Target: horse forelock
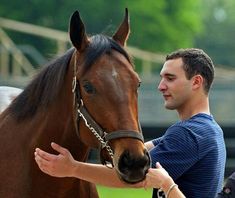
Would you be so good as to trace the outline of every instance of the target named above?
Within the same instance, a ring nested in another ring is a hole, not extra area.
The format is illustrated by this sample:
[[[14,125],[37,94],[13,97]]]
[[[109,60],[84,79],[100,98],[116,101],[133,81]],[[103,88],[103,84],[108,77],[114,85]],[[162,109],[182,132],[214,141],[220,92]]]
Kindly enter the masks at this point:
[[[24,119],[32,116],[36,113],[39,108],[44,108],[51,104],[54,100],[55,101],[63,86],[68,69],[70,59],[71,59],[72,55],[75,50],[73,49],[68,50],[65,54],[58,58],[53,60],[43,67],[42,69],[35,77],[31,82],[24,90],[12,103],[9,107],[9,111],[18,119]]]
[[[94,63],[98,58],[104,54],[110,54],[112,49],[113,50],[117,51],[121,54],[132,64],[132,60],[128,53],[126,52],[124,48],[123,48],[116,42],[110,37],[100,34],[99,34],[91,37],[90,40],[91,41],[87,49],[86,48],[85,61],[85,69],[83,70],[87,71]]]

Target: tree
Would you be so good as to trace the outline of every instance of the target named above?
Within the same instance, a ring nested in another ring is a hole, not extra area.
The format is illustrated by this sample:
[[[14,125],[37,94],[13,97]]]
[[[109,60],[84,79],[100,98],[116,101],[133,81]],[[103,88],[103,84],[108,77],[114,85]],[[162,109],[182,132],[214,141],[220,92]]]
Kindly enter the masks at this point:
[[[187,0],[188,1],[180,0],[160,0],[156,1],[136,0],[134,4],[129,0],[132,18],[132,30],[133,34],[130,42],[145,49],[155,51],[162,51],[164,52],[174,50],[177,48],[192,47],[194,44],[194,37],[203,30],[202,16],[204,16],[197,13],[201,10],[201,1]]]
[[[192,0],[157,0],[137,0],[133,1],[129,0],[119,0],[121,1],[111,0],[107,1],[103,0],[89,0],[91,1],[73,0],[69,1],[61,0],[48,1],[32,0],[28,1],[24,0],[15,0],[13,1],[1,0],[0,9],[1,16],[26,22],[62,30],[67,32],[69,18],[73,11],[79,10],[87,28],[87,32],[91,34],[102,32],[107,32],[111,35],[115,30],[117,25],[119,25],[123,16],[125,7],[128,7],[131,15],[131,24],[132,34],[129,41],[129,44],[148,50],[165,52],[182,47],[192,47],[194,43],[194,37],[203,30],[202,15],[198,14],[201,9],[201,0],[196,1]],[[43,45],[42,49],[46,48],[46,42],[37,42],[38,46]],[[22,38],[20,40],[22,43]]]
[[[218,64],[230,66],[234,65],[235,43],[234,35],[235,31],[235,15],[234,10],[235,2],[232,0],[206,0],[204,3],[204,7],[206,15],[204,19],[205,21],[205,29],[204,33],[196,38],[196,46],[200,48],[205,49],[210,55],[214,61]]]

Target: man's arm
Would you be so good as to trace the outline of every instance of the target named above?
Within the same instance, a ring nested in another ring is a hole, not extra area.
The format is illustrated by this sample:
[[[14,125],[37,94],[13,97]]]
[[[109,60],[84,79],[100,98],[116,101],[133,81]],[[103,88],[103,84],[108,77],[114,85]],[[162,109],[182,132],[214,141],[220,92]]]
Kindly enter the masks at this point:
[[[51,154],[44,151],[36,147],[35,154],[35,159],[39,167],[43,172],[52,176],[59,177],[75,177],[93,183],[109,187],[130,187],[134,188],[143,187],[143,184],[141,183],[133,185],[129,185],[121,181],[116,173],[115,169],[111,169],[106,167],[106,166],[95,164],[80,162],[74,160],[72,156],[68,150],[58,145],[59,144],[52,143],[51,145],[53,149],[60,153],[57,155]]]
[[[149,141],[145,143],[145,146],[149,152],[154,146],[154,143],[153,145],[152,141]]]

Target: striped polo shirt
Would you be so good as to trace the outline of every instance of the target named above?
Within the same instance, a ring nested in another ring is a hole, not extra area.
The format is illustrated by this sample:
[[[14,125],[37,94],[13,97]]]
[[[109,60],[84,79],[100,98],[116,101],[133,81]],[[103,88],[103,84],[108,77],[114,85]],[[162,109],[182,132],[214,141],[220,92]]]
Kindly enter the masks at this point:
[[[213,116],[202,113],[200,113],[187,120],[180,121],[169,127],[163,136],[154,140],[153,139],[154,148],[149,152],[152,160],[152,166],[155,167],[157,161],[166,169],[169,174],[178,185],[180,189],[185,195],[188,198],[214,198],[216,195],[222,188],[224,178],[224,174],[226,157],[226,152],[223,134],[223,131],[213,118]],[[153,198],[157,198],[157,190],[154,188],[153,194]]]

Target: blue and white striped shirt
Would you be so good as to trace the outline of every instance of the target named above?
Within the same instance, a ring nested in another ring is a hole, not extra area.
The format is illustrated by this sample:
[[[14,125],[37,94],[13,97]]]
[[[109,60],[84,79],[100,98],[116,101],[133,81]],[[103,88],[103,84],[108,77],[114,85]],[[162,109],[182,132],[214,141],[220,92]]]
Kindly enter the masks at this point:
[[[149,152],[152,160],[152,166],[155,167],[157,161],[163,166],[178,185],[187,198],[214,198],[221,189],[223,184],[226,156],[226,152],[222,129],[210,115],[200,113],[187,120],[178,122],[167,129],[166,133],[161,137],[153,140],[154,148]],[[157,197],[156,189],[154,189],[153,198]]]

